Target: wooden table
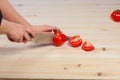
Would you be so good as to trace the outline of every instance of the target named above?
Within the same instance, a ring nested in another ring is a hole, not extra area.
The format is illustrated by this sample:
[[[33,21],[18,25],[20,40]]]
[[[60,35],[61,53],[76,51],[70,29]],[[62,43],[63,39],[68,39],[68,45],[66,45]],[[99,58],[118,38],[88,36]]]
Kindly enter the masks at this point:
[[[63,46],[59,47],[56,47],[51,45],[49,46],[41,46],[35,45],[32,41],[26,44],[9,42],[5,35],[1,35],[0,38],[0,78],[21,79],[74,79],[120,79],[120,23],[115,22],[111,20],[110,15],[112,11],[120,8],[120,0],[10,0],[10,1],[18,12],[30,22],[30,23],[35,24],[48,24],[57,26],[67,35],[80,35],[83,40],[87,40],[91,42],[95,47],[96,48],[94,51],[88,52],[82,50],[81,47],[77,48],[70,47],[67,41]]]

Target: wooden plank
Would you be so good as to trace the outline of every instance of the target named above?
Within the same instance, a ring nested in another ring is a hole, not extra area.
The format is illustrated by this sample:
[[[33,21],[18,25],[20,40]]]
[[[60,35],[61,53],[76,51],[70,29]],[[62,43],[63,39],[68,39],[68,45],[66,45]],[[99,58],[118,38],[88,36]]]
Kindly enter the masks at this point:
[[[5,35],[1,35],[0,38],[0,78],[3,79],[58,79],[111,79],[120,79],[120,36],[119,38],[120,32],[120,27],[119,23],[115,23],[110,19],[110,15],[112,11],[120,7],[120,0],[103,0],[105,1],[99,0],[31,0],[27,1],[23,0],[10,0],[10,1],[16,9],[22,15],[30,22],[33,24],[49,24],[59,26],[65,34],[70,35],[70,36],[78,34],[79,35],[85,40],[91,41],[94,45],[96,49],[94,51],[90,52],[86,52],[81,49],[81,47],[77,48],[70,47],[67,41],[63,46],[59,47],[56,47],[51,45],[49,46],[43,46],[37,45],[32,42],[26,43],[28,44],[18,43],[13,43],[9,41]]]

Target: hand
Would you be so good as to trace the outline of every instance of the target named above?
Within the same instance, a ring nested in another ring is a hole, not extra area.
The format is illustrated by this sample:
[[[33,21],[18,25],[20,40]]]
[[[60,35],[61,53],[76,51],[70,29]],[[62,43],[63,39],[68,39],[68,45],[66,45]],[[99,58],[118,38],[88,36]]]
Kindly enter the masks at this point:
[[[31,37],[35,37],[35,35],[30,28],[28,28],[23,25],[11,22],[3,20],[2,23],[2,27],[1,32],[2,30],[4,34],[6,34],[9,40],[15,42],[21,42],[25,43],[31,40],[29,34],[33,36]]]
[[[14,42],[21,42],[25,43],[31,40],[31,37],[28,35],[32,35],[32,37],[34,37],[34,33],[30,30],[32,29],[26,28],[22,25],[18,24],[16,24],[14,23],[12,27],[11,25],[11,29],[7,35],[9,40],[13,41]]]
[[[51,31],[57,30],[61,30],[55,26],[47,25],[35,25],[31,27],[33,28],[31,29],[35,32],[34,33],[38,34],[36,33],[45,34],[51,34],[53,32]]]

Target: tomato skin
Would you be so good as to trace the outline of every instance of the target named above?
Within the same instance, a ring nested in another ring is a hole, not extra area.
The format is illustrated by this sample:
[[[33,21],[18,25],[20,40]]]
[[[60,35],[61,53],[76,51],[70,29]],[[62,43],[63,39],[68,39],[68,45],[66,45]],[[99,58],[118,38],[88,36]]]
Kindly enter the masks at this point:
[[[66,40],[66,35],[64,34],[58,34],[60,35],[55,35],[53,38],[53,44],[56,46],[61,46]]]
[[[79,47],[82,43],[82,38],[81,40],[80,36],[76,35],[72,37],[69,39],[69,44],[73,47]]]
[[[120,10],[116,10],[111,13],[111,18],[116,22],[120,22]]]
[[[82,46],[82,49],[86,51],[90,51],[94,50],[95,47],[89,42],[87,41],[85,41]]]
[[[59,35],[62,37],[62,41],[65,42],[66,40],[66,35],[64,34]]]

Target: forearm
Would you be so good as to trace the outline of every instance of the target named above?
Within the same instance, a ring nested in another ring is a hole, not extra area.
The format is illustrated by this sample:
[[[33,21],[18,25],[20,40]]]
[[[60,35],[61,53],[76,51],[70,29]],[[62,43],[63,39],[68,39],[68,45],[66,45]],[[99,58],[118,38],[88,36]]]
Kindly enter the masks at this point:
[[[3,15],[3,18],[9,21],[22,24],[27,26],[31,26],[19,13],[15,10],[9,2],[8,0],[0,0],[0,5],[1,11]]]

